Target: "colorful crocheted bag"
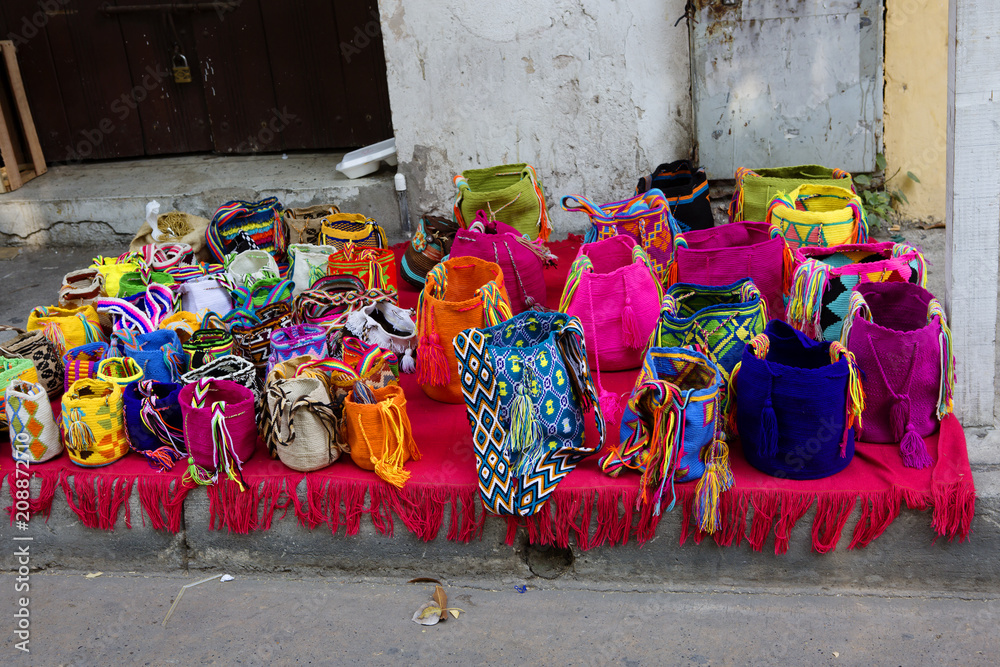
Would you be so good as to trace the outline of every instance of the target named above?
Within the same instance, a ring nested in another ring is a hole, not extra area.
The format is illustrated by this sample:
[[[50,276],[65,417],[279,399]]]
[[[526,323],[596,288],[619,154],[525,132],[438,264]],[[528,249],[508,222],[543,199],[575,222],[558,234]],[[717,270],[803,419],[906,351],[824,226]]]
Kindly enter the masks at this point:
[[[932,465],[923,438],[932,434],[938,429],[940,419],[953,412],[955,365],[951,332],[942,306],[926,289],[910,283],[889,282],[861,284],[852,293],[847,316],[844,321],[841,342],[855,357],[860,368],[865,397],[865,407],[860,437],[864,442],[899,443],[903,464],[908,467],[921,468]]]
[[[286,236],[281,217],[283,208],[275,196],[255,202],[235,200],[222,205],[215,213],[206,233],[206,246],[216,262],[222,263],[227,254],[235,251],[255,248],[266,251],[277,261],[282,261],[284,257]],[[250,247],[245,247],[249,241]]]
[[[344,403],[344,417],[347,441],[351,458],[362,469],[374,471],[380,478],[398,488],[402,488],[411,475],[403,466],[410,459],[419,460],[422,456],[413,437],[410,421],[406,410],[406,399],[402,388],[395,384],[372,391],[375,403],[364,403],[357,400],[356,390],[351,391]]]
[[[161,472],[170,470],[176,462],[186,457],[186,447],[184,442],[183,421],[179,396],[182,386],[171,382],[159,382],[147,379],[128,384],[123,391],[125,423],[131,449],[146,458],[151,467]]]
[[[693,346],[717,364],[724,379],[728,381],[729,374],[740,359],[746,344],[763,331],[768,321],[766,305],[752,280],[747,278],[725,286],[708,286],[683,283],[676,283],[667,289],[656,328],[650,340],[651,347],[678,347]]]
[[[16,336],[0,343],[0,356],[8,358],[19,358],[31,360],[36,369],[39,383],[45,387],[49,398],[54,400],[64,392],[64,366],[62,358],[55,346],[44,334],[41,330],[27,332],[12,326],[0,325],[0,331],[14,331]]]
[[[352,312],[348,315],[345,326],[347,332],[366,343],[396,354],[400,360],[400,369],[406,373],[413,373],[416,369],[414,355],[418,341],[412,310],[403,309],[387,301],[379,301]]]
[[[763,333],[756,337],[745,347],[740,364],[733,372],[730,384],[730,410],[735,401],[735,424],[746,460],[757,469],[769,475],[787,479],[804,480],[825,478],[843,470],[853,459],[855,440],[855,422],[860,420],[866,403],[857,366],[852,354],[837,342],[816,342],[784,322],[772,320]]]
[[[658,318],[663,294],[649,258],[630,236],[617,236],[582,245],[572,266],[560,299],[559,311],[578,318],[584,331],[589,367],[602,371],[611,371],[635,368],[641,365],[645,350]]]
[[[235,343],[232,334],[223,329],[208,329],[202,328],[194,332],[189,339],[182,344],[183,351],[188,355],[188,368],[193,371],[217,359],[233,353]]]
[[[302,292],[311,288],[316,279],[327,275],[327,266],[330,255],[338,251],[337,247],[305,244],[294,244],[289,246],[288,255],[291,266],[289,274],[294,285],[292,295],[296,296]]]
[[[769,318],[785,320],[784,297],[788,290],[793,268],[792,253],[778,228],[761,223],[743,222],[679,234],[675,238],[674,256],[669,268],[667,286],[677,283],[695,283],[707,285],[726,285],[750,277],[766,301]]]
[[[523,311],[545,306],[546,296],[546,286],[543,272],[546,264],[554,264],[556,259],[541,242],[531,242],[511,226],[498,221],[487,222],[481,216],[469,228],[457,231],[451,250],[451,257],[474,257],[497,264],[502,270],[513,313],[517,314]]]
[[[108,297],[115,298],[119,296],[120,280],[124,274],[139,270],[139,263],[133,260],[131,254],[127,253],[120,257],[105,257],[99,256],[94,259],[90,268],[96,269],[101,274],[103,283],[103,293]]]
[[[462,388],[452,342],[458,333],[470,327],[478,328],[498,324],[512,316],[501,270],[497,264],[472,257],[455,257],[438,264],[428,274],[425,286],[418,299],[417,314],[418,349],[417,354],[417,380],[426,394],[434,400],[449,403],[462,403]]]
[[[102,467],[122,458],[128,451],[128,440],[124,422],[124,411],[122,386],[114,382],[92,378],[75,381],[63,397],[62,404],[62,429],[64,444],[72,462],[83,467]]]
[[[462,228],[468,229],[480,213],[489,221],[501,219],[531,240],[538,238],[548,241],[550,233],[549,221],[542,184],[534,168],[526,163],[519,163],[464,171],[453,179],[457,192],[454,208],[454,217]]]
[[[170,274],[162,271],[133,271],[122,275],[119,282],[118,298],[127,298],[146,290],[150,282],[168,286],[174,285],[176,281]]]
[[[797,266],[793,274],[786,319],[794,326],[818,340],[839,340],[843,320],[847,313],[852,290],[860,284],[871,282],[907,282],[926,286],[926,263],[921,253],[907,244],[882,243],[845,245],[828,248],[800,248],[796,253]]]
[[[95,267],[89,267],[68,273],[64,276],[63,283],[59,293],[58,305],[63,308],[76,308],[93,303],[101,296],[104,286],[104,277]]]
[[[334,436],[336,425],[330,402],[329,392],[323,380],[316,377],[297,377],[273,380],[269,377],[265,395],[268,408],[268,424],[266,441],[271,456],[279,458],[285,465],[293,470],[307,472],[324,468],[339,459],[340,451]]]
[[[279,302],[266,305],[253,311],[233,311],[241,313],[239,317],[232,320],[230,332],[233,336],[237,353],[253,363],[261,379],[265,373],[271,349],[270,340],[271,335],[275,330],[290,326],[292,322],[291,307],[287,302]]]
[[[64,375],[64,391],[69,391],[69,387],[78,380],[90,378],[96,378],[99,364],[109,354],[110,348],[107,343],[92,343],[72,348],[63,355]]]
[[[112,356],[127,356],[136,362],[141,370],[143,379],[161,382],[177,382],[181,375],[188,370],[188,360],[177,333],[171,329],[161,329],[147,333],[137,333],[127,330],[119,330],[112,335]]]
[[[97,312],[93,304],[70,309],[51,306],[34,308],[29,315],[26,331],[42,330],[45,335],[56,347],[59,354],[64,354],[68,349],[89,343],[107,342],[107,338],[101,327]]]
[[[719,495],[732,486],[733,478],[728,462],[728,448],[721,438],[724,381],[717,365],[704,355],[689,348],[653,347],[647,353],[621,422],[620,447],[613,445],[601,461],[602,471],[616,477],[624,468],[641,472],[640,493],[636,504],[653,503],[654,515],[659,515],[665,501],[667,512],[672,509],[676,500],[674,483],[700,480],[696,492],[696,513],[699,527],[706,532],[712,533],[718,523]]]
[[[299,324],[273,330],[270,335],[270,352],[267,364],[267,373],[278,363],[299,356],[309,356],[315,358],[324,358],[328,356],[327,333],[323,327],[307,324]]]
[[[647,254],[650,258],[658,279],[661,283],[667,278],[667,267],[673,253],[674,237],[681,229],[670,212],[669,205],[661,191],[655,189],[629,199],[598,206],[582,196],[567,196],[562,198],[562,208],[567,211],[581,211],[587,213],[593,226],[585,233],[584,242],[589,243],[619,235],[629,235]]]
[[[242,466],[253,454],[258,439],[253,394],[246,386],[231,381],[202,378],[195,383],[182,387],[179,397],[183,420],[184,438],[188,456],[184,482],[207,486],[218,481],[220,475],[233,481],[243,490]]]
[[[183,310],[201,315],[207,312],[213,312],[221,316],[227,315],[233,308],[231,295],[221,276],[207,276],[184,282],[178,289],[181,299]]]
[[[401,260],[401,278],[417,289],[423,289],[428,271],[450,253],[451,245],[459,228],[458,223],[439,216],[427,215],[420,219],[411,241],[407,245]]]
[[[786,195],[780,194],[770,201],[765,222],[775,225],[781,230],[792,250],[808,246],[832,247],[838,245],[867,242],[869,230],[865,210],[860,198],[851,190],[834,186],[802,185]]]
[[[251,287],[259,281],[266,278],[279,279],[280,275],[279,267],[273,256],[264,250],[252,249],[227,256],[224,262],[226,266],[226,275],[229,279],[229,283],[233,288],[240,287]]]
[[[12,458],[30,463],[42,463],[59,455],[63,450],[60,434],[45,388],[41,384],[15,378],[5,389],[5,415],[8,423]]]
[[[331,204],[287,209],[283,212],[283,220],[286,231],[288,244],[316,244],[318,241],[323,219],[327,216],[336,214],[340,212],[338,207]]]
[[[105,358],[98,363],[96,378],[101,381],[110,382],[123,387],[129,383],[143,379],[142,369],[135,360],[127,357],[110,356]]]
[[[769,205],[776,196],[790,192],[804,184],[847,188],[853,191],[852,175],[843,170],[829,168],[817,165],[802,165],[796,166],[756,169],[738,168],[735,175],[735,187],[733,197],[729,206],[729,222],[765,222]]]
[[[252,362],[240,356],[234,354],[216,358],[200,367],[192,370],[182,376],[182,383],[187,384],[195,384],[202,378],[232,381],[245,387],[252,392],[255,398],[255,409],[258,413],[262,410],[263,402],[263,391],[262,382],[259,381],[256,368]]]
[[[459,363],[459,374],[476,453],[480,494],[487,510],[496,514],[524,517],[538,512],[559,483],[582,459],[598,451],[605,440],[605,421],[588,365],[583,332],[577,319],[563,313],[529,311],[490,327],[466,329],[456,336],[453,344]],[[584,442],[585,412],[593,409],[600,440],[597,444]]]
[[[332,246],[339,249],[349,244],[359,248],[366,248],[385,249],[389,247],[386,232],[376,221],[362,214],[342,213],[337,213],[326,216],[322,219],[319,245]]]
[[[31,383],[38,383],[37,372],[31,360],[20,358],[10,358],[0,357],[0,429],[6,429],[8,425],[5,409],[5,402],[4,393],[9,385],[16,380],[21,380]]]
[[[694,168],[686,159],[673,162],[659,165],[651,175],[640,178],[636,190],[637,195],[656,189],[660,190],[669,203],[671,212],[680,225],[682,230],[693,230],[708,229],[715,225],[709,197],[709,185],[705,168]]]
[[[297,323],[315,324],[324,327],[331,339],[342,330],[350,313],[373,303],[384,301],[393,302],[397,297],[396,293],[383,290],[366,290],[360,280],[354,276],[327,276],[337,282],[335,284],[325,279],[310,289],[297,296],[293,303],[294,318]]]
[[[337,252],[329,256],[326,269],[326,275],[348,275],[358,277],[367,289],[377,289],[396,292],[398,288],[398,283],[394,253],[391,249],[365,248],[348,243]]]

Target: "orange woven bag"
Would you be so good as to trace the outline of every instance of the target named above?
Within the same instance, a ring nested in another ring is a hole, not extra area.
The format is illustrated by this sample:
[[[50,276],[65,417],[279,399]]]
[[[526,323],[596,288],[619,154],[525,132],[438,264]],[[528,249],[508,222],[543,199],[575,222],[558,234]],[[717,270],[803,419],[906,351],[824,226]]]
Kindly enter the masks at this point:
[[[375,403],[356,403],[353,390],[345,399],[345,427],[352,460],[363,469],[376,472],[379,477],[401,489],[411,474],[402,467],[409,459],[418,460],[422,457],[412,434],[411,425],[406,410],[406,399],[402,388],[396,384],[373,390]]]
[[[454,257],[437,265],[428,273],[425,286],[419,297],[417,309],[417,381],[428,396],[435,400],[448,403],[464,403],[457,361],[452,342],[462,330],[494,325],[512,317],[509,297],[504,286],[502,270],[498,264],[473,257]]]

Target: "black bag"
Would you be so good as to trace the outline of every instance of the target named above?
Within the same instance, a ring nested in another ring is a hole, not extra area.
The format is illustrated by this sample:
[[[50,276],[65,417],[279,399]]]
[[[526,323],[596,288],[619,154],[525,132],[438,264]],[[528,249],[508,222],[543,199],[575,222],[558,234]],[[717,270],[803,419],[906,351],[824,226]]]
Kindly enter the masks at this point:
[[[637,195],[652,189],[660,189],[669,203],[672,215],[685,227],[692,229],[707,229],[714,226],[714,220],[710,205],[709,194],[709,185],[704,167],[694,169],[687,160],[680,160],[659,165],[651,175],[640,178],[636,190]]]

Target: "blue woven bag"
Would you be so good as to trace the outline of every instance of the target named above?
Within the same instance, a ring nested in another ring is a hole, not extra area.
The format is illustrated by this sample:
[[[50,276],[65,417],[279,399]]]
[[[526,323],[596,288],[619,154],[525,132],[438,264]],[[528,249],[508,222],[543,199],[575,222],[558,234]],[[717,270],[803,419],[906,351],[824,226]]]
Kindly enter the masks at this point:
[[[117,330],[112,337],[113,353],[116,349],[118,355],[134,359],[143,371],[143,378],[160,382],[171,382],[179,380],[181,375],[186,371],[187,357],[176,331],[171,328],[138,334],[129,330]]]
[[[123,392],[125,425],[131,449],[144,456],[152,467],[162,471],[169,470],[185,453],[182,415],[179,402],[179,395],[182,385],[168,382],[157,382],[145,379],[129,383]]]
[[[847,467],[854,455],[855,419],[859,424],[864,407],[864,396],[856,363],[852,354],[837,342],[816,342],[783,321],[774,320],[746,346],[739,365],[732,373],[730,395],[735,401],[735,424],[747,461],[760,471],[779,478],[807,480],[829,477]]]

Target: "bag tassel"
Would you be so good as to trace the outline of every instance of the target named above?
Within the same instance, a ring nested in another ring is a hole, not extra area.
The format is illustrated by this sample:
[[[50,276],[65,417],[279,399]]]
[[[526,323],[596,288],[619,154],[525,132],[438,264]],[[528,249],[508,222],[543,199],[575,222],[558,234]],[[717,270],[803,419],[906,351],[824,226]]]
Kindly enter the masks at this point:
[[[778,453],[778,428],[776,416],[773,407],[770,394],[765,400],[760,417],[761,421],[760,440],[763,451],[759,452],[760,457],[776,457]]]
[[[421,384],[428,384],[434,386],[446,386],[450,381],[450,371],[444,349],[436,329],[430,335],[422,339],[419,346],[416,364],[417,372],[417,381]]]
[[[695,494],[695,511],[699,530],[712,535],[721,525],[719,502],[722,493],[729,490],[734,485],[734,479],[729,462],[729,450],[727,444],[717,436],[709,446],[708,451],[708,462],[705,472],[697,484]]]
[[[645,341],[642,340],[641,332],[638,319],[632,307],[630,298],[626,297],[625,305],[622,311],[622,322],[623,338],[626,345],[637,350],[645,347]]]
[[[381,403],[379,408],[384,430],[394,438],[396,446],[390,451],[387,443],[383,450],[382,458],[370,457],[376,473],[380,478],[397,488],[402,488],[409,479],[412,473],[403,467],[403,454],[408,442],[412,442],[412,437],[407,427],[405,418],[400,407],[392,403],[387,404]],[[371,445],[367,435],[363,429],[359,415],[358,420],[358,428],[372,452]],[[410,450],[410,457],[418,461],[421,453],[413,446]],[[395,413],[394,419],[391,411]]]
[[[416,368],[416,364],[413,357],[414,353],[413,350],[409,348],[405,350],[403,358],[400,363],[400,370],[404,373],[411,374],[415,372]]]
[[[525,455],[541,437],[541,431],[534,414],[534,406],[524,382],[517,386],[516,395],[511,405],[510,424],[505,440],[504,446],[507,451]]]
[[[622,398],[618,395],[601,388],[599,399],[599,404],[605,420],[609,423],[619,423],[623,413]]]
[[[896,401],[893,405],[890,412],[890,422],[896,437],[900,437],[900,453],[905,467],[921,469],[931,466],[933,461],[928,452],[924,441],[916,431],[910,419],[910,408],[909,399],[904,397]]]
[[[213,484],[216,480],[218,476],[209,474],[209,472],[196,464],[193,457],[189,456],[187,461],[188,466],[183,476],[182,480],[185,485],[189,485],[207,486]]]

